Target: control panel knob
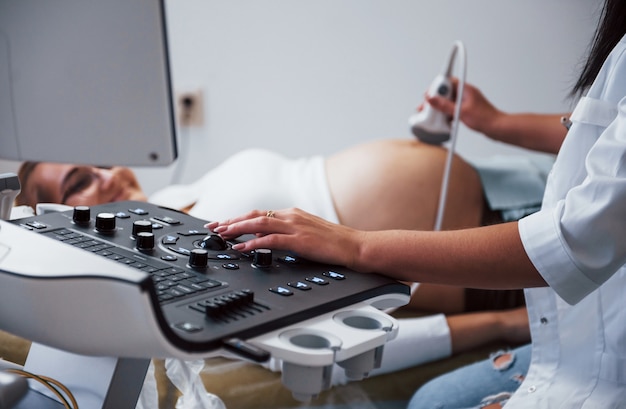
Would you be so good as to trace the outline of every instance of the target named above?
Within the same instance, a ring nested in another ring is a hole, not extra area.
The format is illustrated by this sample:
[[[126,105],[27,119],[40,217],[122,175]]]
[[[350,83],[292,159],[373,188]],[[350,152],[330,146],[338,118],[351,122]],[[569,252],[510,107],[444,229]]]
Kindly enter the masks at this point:
[[[138,220],[133,222],[132,231],[132,235],[133,237],[137,237],[139,233],[143,232],[147,232],[151,233],[152,231],[152,224],[153,223],[148,220]]]
[[[86,225],[90,223],[90,208],[87,206],[78,206],[74,207],[73,215],[72,219],[75,224],[82,225]]]
[[[189,260],[189,266],[193,268],[205,268],[208,263],[208,251],[203,249],[194,249],[190,251]]]
[[[141,251],[150,251],[154,249],[155,241],[154,234],[151,232],[139,232],[136,236],[136,248]]]
[[[254,255],[254,259],[253,264],[258,267],[263,268],[271,267],[273,259],[272,251],[269,249],[256,249]]]
[[[111,233],[115,231],[116,227],[116,216],[112,213],[99,213],[96,218],[96,222],[95,227],[98,232],[105,233]]]
[[[210,234],[203,238],[199,244],[200,247],[204,249],[217,251],[226,250],[228,247],[227,242],[220,236],[216,234]]]

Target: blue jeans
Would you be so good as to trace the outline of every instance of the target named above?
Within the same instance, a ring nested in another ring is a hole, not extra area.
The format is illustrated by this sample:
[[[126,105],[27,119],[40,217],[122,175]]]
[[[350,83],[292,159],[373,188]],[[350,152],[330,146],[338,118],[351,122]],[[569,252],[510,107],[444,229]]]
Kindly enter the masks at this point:
[[[409,402],[408,409],[450,409],[479,408],[497,402],[504,404],[517,389],[527,373],[530,364],[531,348],[530,344],[510,351],[500,351],[491,355],[489,359],[466,366],[440,376],[423,385],[413,396]]]

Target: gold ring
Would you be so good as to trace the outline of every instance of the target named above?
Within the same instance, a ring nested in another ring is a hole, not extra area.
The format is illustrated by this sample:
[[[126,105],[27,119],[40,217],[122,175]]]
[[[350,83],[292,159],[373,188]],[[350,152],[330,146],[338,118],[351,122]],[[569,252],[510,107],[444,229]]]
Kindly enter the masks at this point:
[[[273,218],[275,215],[274,211],[270,210],[268,212],[267,210],[266,217],[271,218]]]

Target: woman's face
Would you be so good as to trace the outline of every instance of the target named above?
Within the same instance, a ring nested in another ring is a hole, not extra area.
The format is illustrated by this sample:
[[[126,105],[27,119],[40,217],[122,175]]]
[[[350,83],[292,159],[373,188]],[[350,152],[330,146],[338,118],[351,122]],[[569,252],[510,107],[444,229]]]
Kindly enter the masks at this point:
[[[27,190],[28,196],[36,199],[38,203],[58,203],[73,206],[84,205],[91,206],[105,203],[128,200],[146,201],[147,199],[140,186],[133,172],[128,168],[123,167],[101,168],[90,166],[49,163],[40,163],[33,170],[29,178],[22,186],[23,190]]]

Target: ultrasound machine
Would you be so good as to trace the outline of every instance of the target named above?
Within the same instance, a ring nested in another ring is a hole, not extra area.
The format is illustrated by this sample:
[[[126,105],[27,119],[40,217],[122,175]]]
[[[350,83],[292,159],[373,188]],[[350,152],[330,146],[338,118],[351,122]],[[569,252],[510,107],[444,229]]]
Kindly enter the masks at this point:
[[[330,386],[330,368],[338,363],[350,379],[361,379],[379,365],[385,344],[397,335],[398,321],[382,311],[408,303],[409,287],[378,274],[361,275],[344,268],[311,262],[289,253],[261,249],[250,253],[232,250],[233,241],[226,241],[202,227],[207,222],[174,210],[141,202],[122,202],[89,207],[84,206],[0,222],[0,329],[34,342],[23,369],[60,380],[74,393],[81,408],[114,409],[134,408],[151,358],[173,357],[187,360],[224,355],[259,362],[273,358],[282,361],[283,383],[296,399],[307,400]],[[103,165],[165,166],[178,158],[171,93],[164,0],[139,1],[115,0],[0,0],[0,157],[11,160],[75,162]],[[3,370],[14,365],[0,360],[0,408],[57,408],[64,407],[37,387]],[[0,175],[1,203],[10,205],[20,186],[14,173]]]

